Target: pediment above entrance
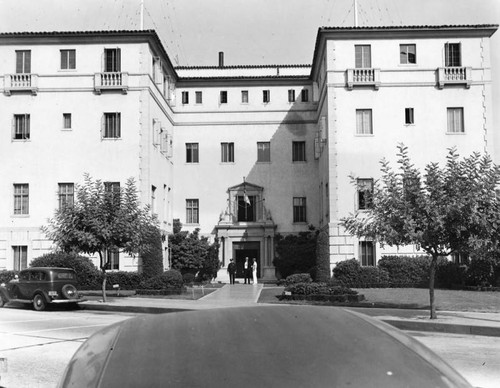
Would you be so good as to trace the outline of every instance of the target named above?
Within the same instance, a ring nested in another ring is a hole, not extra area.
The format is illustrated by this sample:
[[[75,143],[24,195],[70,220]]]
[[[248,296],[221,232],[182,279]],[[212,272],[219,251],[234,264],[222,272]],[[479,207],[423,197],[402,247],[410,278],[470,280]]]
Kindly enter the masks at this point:
[[[243,182],[239,184],[228,188],[228,192],[238,191],[258,191],[262,192],[264,189],[263,187],[249,182],[243,181],[245,182]]]

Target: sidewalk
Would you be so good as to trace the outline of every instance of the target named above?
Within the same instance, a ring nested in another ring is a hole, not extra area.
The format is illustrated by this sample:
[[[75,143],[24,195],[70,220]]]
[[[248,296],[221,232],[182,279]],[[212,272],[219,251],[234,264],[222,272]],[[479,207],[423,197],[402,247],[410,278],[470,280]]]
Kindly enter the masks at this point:
[[[187,300],[137,297],[109,297],[106,303],[96,300],[91,300],[80,304],[83,309],[90,310],[143,313],[163,313],[187,310],[240,307],[256,305],[263,288],[263,284],[253,285],[235,284],[237,285],[227,285],[197,300]],[[390,324],[403,330],[428,331],[449,333],[479,335],[500,337],[500,313],[490,312],[486,313],[451,311],[437,311],[438,319],[430,321],[428,310],[387,309],[344,307],[366,314]]]

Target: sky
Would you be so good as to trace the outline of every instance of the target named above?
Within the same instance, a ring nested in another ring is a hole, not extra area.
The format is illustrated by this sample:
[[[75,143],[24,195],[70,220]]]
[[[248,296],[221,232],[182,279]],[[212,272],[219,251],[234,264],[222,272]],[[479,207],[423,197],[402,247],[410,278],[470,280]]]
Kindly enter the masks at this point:
[[[218,51],[225,51],[225,65],[298,64],[311,64],[317,31],[320,26],[339,26],[348,27],[354,25],[354,0],[144,0],[144,28],[156,30],[174,64],[184,66],[218,65]],[[140,9],[141,0],[0,0],[0,32],[139,29],[141,24]],[[365,26],[472,24],[500,24],[500,0],[358,0],[358,25]],[[492,62],[494,86],[494,106],[500,108],[500,30],[492,38]],[[496,123],[500,124],[500,109],[496,109]]]

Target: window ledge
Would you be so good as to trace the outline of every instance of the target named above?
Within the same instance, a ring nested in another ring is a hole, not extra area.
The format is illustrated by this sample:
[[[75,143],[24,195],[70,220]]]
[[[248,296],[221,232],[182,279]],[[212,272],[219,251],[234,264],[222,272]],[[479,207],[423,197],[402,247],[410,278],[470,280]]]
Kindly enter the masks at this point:
[[[360,134],[356,133],[355,136],[358,137],[374,137],[374,134]]]
[[[306,221],[296,221],[298,222],[293,222],[294,225],[308,225],[308,222]]]
[[[463,135],[461,136],[468,134],[465,131],[461,132],[448,132],[447,130],[446,135]]]
[[[296,161],[292,161],[293,164],[307,164],[307,160],[298,160]]]
[[[260,164],[271,164],[271,161],[258,161],[255,163]]]
[[[28,218],[31,216],[28,214],[11,214],[11,217],[14,218]]]

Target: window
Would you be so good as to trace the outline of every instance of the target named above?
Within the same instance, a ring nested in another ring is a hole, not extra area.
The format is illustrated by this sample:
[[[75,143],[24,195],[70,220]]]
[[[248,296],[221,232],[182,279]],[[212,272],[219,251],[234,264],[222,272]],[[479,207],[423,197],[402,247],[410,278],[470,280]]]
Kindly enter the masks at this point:
[[[189,104],[189,92],[185,91],[183,91],[182,94],[182,104]]]
[[[361,264],[363,266],[375,266],[375,250],[374,243],[371,241],[360,241],[359,244],[359,252]]]
[[[460,43],[446,43],[445,46],[445,66],[448,67],[457,66],[461,66],[461,47]]]
[[[447,133],[465,133],[464,125],[463,108],[447,108]]]
[[[12,246],[13,259],[14,263],[14,271],[19,271],[27,268],[27,246]]]
[[[258,142],[257,145],[258,153],[257,162],[270,162],[270,142]]]
[[[13,140],[26,140],[30,139],[30,114],[14,114],[13,133]]]
[[[373,134],[372,121],[372,109],[356,109],[356,134],[361,134],[365,135],[369,134]]]
[[[121,113],[104,113],[104,123],[103,138],[108,139],[117,138],[121,138]]]
[[[304,197],[294,197],[293,200],[293,222],[296,223],[303,222],[307,222],[306,215],[306,198]]]
[[[198,143],[186,143],[186,163],[198,163],[199,161],[199,150]]]
[[[292,144],[292,161],[295,162],[302,161],[306,161],[306,152],[305,141],[293,141]]]
[[[355,45],[355,67],[358,68],[371,68],[371,46],[369,45]]]
[[[121,70],[121,50],[117,48],[113,48],[115,49],[105,49],[104,52],[104,72],[120,72]]]
[[[105,192],[110,193],[119,194],[120,192],[120,183],[118,182],[104,182]]]
[[[16,50],[16,73],[31,73],[31,51],[29,50]]]
[[[358,210],[365,210],[371,208],[372,204],[373,184],[373,179],[357,179],[357,184],[358,206]]]
[[[228,100],[227,93],[227,91],[220,91],[220,104],[226,104]]]
[[[249,101],[249,95],[247,90],[243,90],[242,92],[241,90],[241,102],[244,103],[248,103]]]
[[[309,100],[309,90],[307,89],[303,89],[301,92],[301,101],[304,102],[308,102]]]
[[[61,70],[72,70],[76,69],[76,50],[60,50],[61,58]]]
[[[119,253],[118,251],[108,250],[107,253],[107,268],[113,270],[119,270],[119,266],[120,262],[119,257]]]
[[[71,129],[72,125],[71,120],[71,114],[69,113],[63,113],[63,129]]]
[[[72,183],[59,183],[58,199],[59,203],[59,209],[63,209],[65,207],[69,206],[73,206],[74,202],[74,184]]]
[[[400,63],[403,64],[416,64],[416,45],[414,44],[400,44]]]
[[[291,89],[289,90],[288,91],[288,102],[295,102],[295,90]]]
[[[469,258],[467,254],[467,253],[458,252],[454,252],[453,254],[452,252],[451,258],[454,263],[458,265],[468,265],[469,263]]]
[[[234,162],[234,143],[230,142],[232,143],[221,143],[221,162],[224,163],[230,163]]]
[[[197,199],[186,199],[186,223],[191,224],[198,224],[199,222],[199,200]]]
[[[248,195],[244,191],[244,195],[237,195],[237,203],[238,207],[237,212],[237,218],[238,222],[256,222],[256,196]]]
[[[151,212],[154,213],[155,213],[156,205],[156,186],[152,185],[151,188]]]
[[[196,104],[202,104],[202,92],[200,91],[196,91],[195,94],[195,100]]]
[[[405,108],[405,124],[409,125],[414,124],[414,108]]]
[[[270,90],[263,90],[263,103],[269,103],[270,101]]]
[[[14,184],[14,215],[25,215],[29,214],[29,184]]]

